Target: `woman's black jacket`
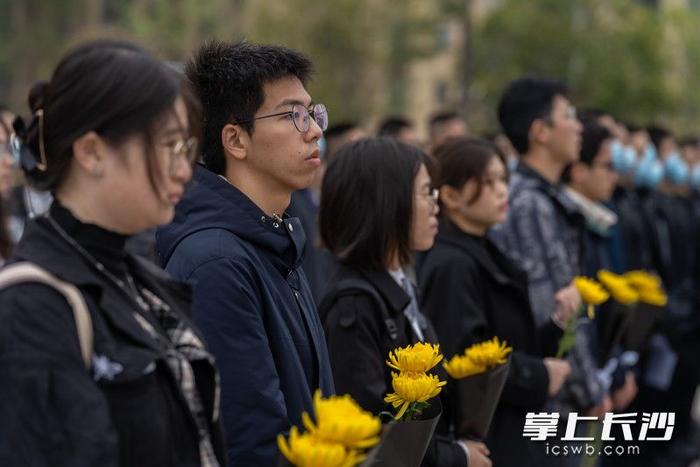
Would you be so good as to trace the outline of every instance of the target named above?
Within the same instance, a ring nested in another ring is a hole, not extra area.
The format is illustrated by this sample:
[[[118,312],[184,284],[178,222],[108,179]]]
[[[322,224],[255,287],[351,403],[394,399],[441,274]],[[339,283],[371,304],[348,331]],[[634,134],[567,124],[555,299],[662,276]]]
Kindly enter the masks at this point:
[[[383,401],[386,394],[393,392],[391,381],[391,369],[385,364],[390,351],[398,347],[404,347],[419,341],[402,311],[411,303],[409,296],[387,271],[361,271],[340,264],[328,284],[319,308],[326,336],[336,390],[337,394],[349,394],[365,409],[377,414],[383,411],[393,411],[392,407]],[[434,467],[464,467],[467,463],[465,452],[449,435],[449,427],[441,422],[428,448],[422,465]],[[436,336],[427,319],[421,326],[426,341],[436,343]],[[358,289],[350,290],[341,285],[349,279],[360,283],[362,287],[374,291],[370,293]],[[393,339],[383,316],[382,308],[396,325]],[[442,368],[438,365],[440,379],[445,381],[446,375]],[[443,408],[447,402],[441,396]],[[381,305],[374,296],[381,300]]]
[[[538,454],[529,452],[535,444],[522,436],[522,431],[527,412],[540,412],[547,398],[549,379],[542,357],[554,354],[561,331],[551,320],[540,329],[536,329],[534,317],[529,304],[526,275],[488,239],[464,233],[451,223],[442,223],[433,249],[427,254],[418,276],[422,291],[421,307],[434,325],[446,358],[464,351],[468,346],[497,336],[513,348],[510,370],[487,440],[494,465],[540,465],[535,461],[522,462]]]
[[[73,314],[63,296],[47,286],[32,283],[13,286],[0,292],[0,445],[0,466],[122,466],[126,467],[199,466],[199,438],[194,419],[178,386],[164,359],[164,351],[132,316],[135,306],[112,283],[96,272],[43,218],[29,223],[12,261],[31,261],[63,280],[77,286],[86,300],[92,319],[94,334],[93,366],[88,372],[81,356]],[[136,282],[154,293],[188,323],[190,287],[171,280],[160,270],[140,258],[125,256],[128,267]],[[218,412],[217,378],[215,369],[207,360],[192,361],[196,387],[200,395],[212,444],[220,465],[226,464]]]

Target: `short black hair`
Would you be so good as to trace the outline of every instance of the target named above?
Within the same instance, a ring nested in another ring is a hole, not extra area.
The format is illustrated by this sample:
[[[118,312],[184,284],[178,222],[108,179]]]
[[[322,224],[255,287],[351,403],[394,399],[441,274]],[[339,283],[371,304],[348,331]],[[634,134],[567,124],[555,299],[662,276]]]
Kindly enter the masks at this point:
[[[532,123],[536,120],[550,116],[555,96],[567,97],[568,89],[562,81],[530,75],[526,75],[509,83],[502,96],[498,108],[498,118],[504,132],[518,153],[522,155],[529,151],[529,134]]]
[[[323,178],[319,216],[319,228],[322,241],[341,262],[357,269],[376,271],[385,270],[392,255],[397,253],[401,266],[411,262],[410,236],[413,214],[414,182],[421,165],[425,162],[426,156],[420,149],[391,138],[377,138],[364,138],[344,145],[331,160]]]
[[[312,72],[312,63],[307,57],[296,51],[281,46],[261,45],[246,42],[230,43],[219,41],[210,41],[201,47],[190,62],[186,65],[186,75],[192,84],[202,103],[204,119],[202,149],[204,162],[208,169],[218,174],[223,174],[226,168],[226,161],[221,142],[221,132],[224,126],[230,123],[238,122],[245,131],[252,134],[254,127],[254,116],[265,100],[263,85],[290,76],[297,77],[305,86]]]
[[[700,136],[698,135],[691,134],[683,137],[678,142],[679,146],[683,148],[691,146],[700,146]]]
[[[596,118],[586,118],[581,120],[583,128],[581,138],[580,156],[578,162],[586,165],[590,167],[599,153],[604,142],[614,137],[612,133],[605,127],[596,122]],[[571,179],[571,165],[567,166],[562,175],[562,182],[569,183]]]
[[[453,120],[458,119],[462,120],[462,116],[458,112],[452,111],[442,111],[432,115],[429,119],[429,131],[431,138],[434,137],[434,134],[440,126],[448,122]]]
[[[657,150],[660,150],[660,146],[663,141],[668,138],[673,138],[673,135],[671,131],[665,127],[658,125],[652,125],[647,128],[647,132],[653,144]]]
[[[411,121],[404,117],[398,116],[393,116],[383,119],[378,128],[378,136],[398,137],[403,130],[407,129],[411,129],[415,126]]]
[[[341,122],[330,126],[324,131],[324,136],[326,140],[327,140],[343,136],[346,133],[352,130],[360,128],[359,124],[356,122],[347,121]]]
[[[438,165],[438,175],[436,179],[436,186],[440,187],[446,185],[459,190],[471,179],[477,179],[477,189],[475,194],[468,204],[476,202],[480,196],[483,188],[482,179],[491,160],[495,157],[499,158],[508,172],[506,158],[502,151],[493,143],[488,140],[470,137],[457,137],[449,139],[437,147],[432,154]]]

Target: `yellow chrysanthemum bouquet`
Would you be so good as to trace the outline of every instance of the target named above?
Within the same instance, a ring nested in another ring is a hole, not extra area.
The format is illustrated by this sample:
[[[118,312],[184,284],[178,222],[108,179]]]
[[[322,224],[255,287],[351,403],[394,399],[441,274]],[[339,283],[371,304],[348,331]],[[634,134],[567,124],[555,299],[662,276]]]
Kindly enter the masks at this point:
[[[574,344],[576,324],[586,309],[589,319],[595,318],[595,307],[600,305],[612,298],[612,302],[606,311],[601,332],[601,339],[606,349],[603,353],[607,355],[615,348],[625,334],[632,332],[635,336],[639,334],[638,329],[649,321],[650,312],[643,316],[636,312],[641,308],[646,310],[650,307],[659,308],[665,306],[667,299],[658,277],[643,271],[634,271],[621,275],[605,270],[600,270],[597,274],[598,281],[582,276],[574,278],[574,283],[581,296],[583,304],[580,312],[567,323],[564,335],[560,341],[557,357],[563,357]]]
[[[629,350],[640,350],[652,332],[657,322],[662,317],[664,308],[668,303],[668,298],[663,288],[661,280],[658,276],[639,270],[628,272],[623,276],[638,295],[638,302],[628,315],[623,338],[624,347]]]
[[[314,399],[314,409],[315,421],[306,411],[302,415],[302,422],[307,431],[302,434],[296,426],[292,426],[288,439],[280,434],[277,439],[279,449],[286,460],[292,465],[298,467],[354,467],[366,459],[365,451],[378,443],[382,426],[379,418],[364,410],[348,395],[322,398],[319,390],[315,392]]]
[[[487,434],[508,374],[510,363],[509,356],[513,350],[495,336],[493,339],[472,345],[461,354],[455,355],[443,365],[449,375],[454,381],[456,400],[456,433],[459,438],[477,438],[484,439]]]
[[[443,358],[438,345],[420,342],[403,348],[398,348],[390,352],[387,365],[399,373],[392,372],[392,385],[394,392],[386,396],[384,400],[398,410],[395,416],[396,420],[403,421],[413,420],[415,416],[420,415],[422,411],[430,406],[429,400],[437,396],[446,382],[440,381],[437,376],[429,373]]]
[[[591,320],[595,315],[595,307],[600,305],[605,302],[610,298],[609,292],[598,282],[590,278],[581,276],[574,277],[573,283],[582,298],[582,305],[580,309],[566,324],[563,335],[559,342],[556,357],[561,359],[572,348],[575,342],[576,328],[578,322],[585,312]]]
[[[362,466],[397,466],[418,467],[421,463],[433,434],[441,413],[441,405],[437,397],[446,383],[430,372],[443,358],[437,345],[425,343],[416,344],[390,351],[386,364],[392,369],[392,392],[386,395],[385,402],[393,407],[395,413],[387,414],[390,421],[383,426],[380,443],[368,453],[368,457]]]

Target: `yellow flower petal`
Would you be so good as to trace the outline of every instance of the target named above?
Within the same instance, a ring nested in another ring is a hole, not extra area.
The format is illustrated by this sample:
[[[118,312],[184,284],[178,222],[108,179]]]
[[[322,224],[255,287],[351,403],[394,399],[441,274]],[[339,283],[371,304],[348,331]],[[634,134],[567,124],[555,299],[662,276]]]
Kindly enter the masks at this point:
[[[413,345],[401,348],[397,348],[389,353],[389,360],[386,362],[389,367],[402,372],[427,372],[440,362],[443,358],[437,345],[420,342]]]
[[[668,301],[668,297],[663,290],[639,290],[639,300],[644,303],[659,307],[663,307],[667,305]]]
[[[600,281],[610,293],[615,301],[624,305],[630,305],[637,302],[639,300],[639,296],[637,292],[627,281],[624,277],[606,270],[602,270],[598,272],[598,278]]]
[[[392,385],[395,393],[389,394],[384,398],[385,402],[390,403],[396,408],[401,407],[400,411],[396,418],[400,418],[412,402],[426,402],[430,399],[436,397],[441,391],[446,382],[440,381],[438,377],[434,375],[428,375],[424,373],[392,373]]]
[[[636,289],[639,291],[644,289],[651,290],[657,290],[662,288],[662,283],[659,277],[642,270],[634,270],[636,271],[631,271],[624,274],[625,279]]]
[[[277,438],[278,446],[282,454],[289,462],[298,467],[353,467],[360,463],[366,457],[356,450],[347,448],[341,444],[323,440],[309,433],[299,434],[297,427],[291,427],[289,438],[287,441],[281,434]]]
[[[314,408],[316,424],[305,411],[302,415],[302,423],[309,433],[324,441],[340,443],[347,447],[354,448],[366,448],[375,445],[379,440],[379,435],[381,431],[381,423],[379,419],[369,412],[362,409],[349,395],[339,396],[332,396],[325,399],[321,397],[321,393],[317,390],[314,396]]]
[[[582,300],[585,304],[598,305],[603,303],[609,299],[610,295],[599,283],[589,278],[581,276],[574,277],[573,283],[581,296]]]
[[[497,336],[493,339],[475,344],[466,349],[464,354],[456,355],[448,362],[443,365],[450,376],[455,379],[460,379],[482,373],[489,369],[506,362],[508,355],[513,349],[504,342],[500,342]]]

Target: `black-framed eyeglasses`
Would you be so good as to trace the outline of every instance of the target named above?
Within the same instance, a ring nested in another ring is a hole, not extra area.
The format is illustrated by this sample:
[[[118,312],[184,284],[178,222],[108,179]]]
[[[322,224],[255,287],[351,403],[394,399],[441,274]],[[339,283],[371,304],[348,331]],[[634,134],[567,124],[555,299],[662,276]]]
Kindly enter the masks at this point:
[[[298,132],[305,133],[310,129],[310,122],[312,118],[323,132],[328,128],[328,113],[324,104],[315,104],[310,110],[302,105],[296,104],[288,111],[257,117],[250,120],[236,122],[236,124],[248,123],[253,121],[280,116],[289,115]]]

